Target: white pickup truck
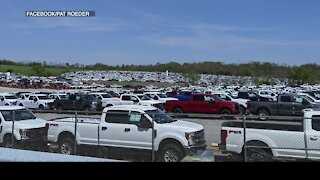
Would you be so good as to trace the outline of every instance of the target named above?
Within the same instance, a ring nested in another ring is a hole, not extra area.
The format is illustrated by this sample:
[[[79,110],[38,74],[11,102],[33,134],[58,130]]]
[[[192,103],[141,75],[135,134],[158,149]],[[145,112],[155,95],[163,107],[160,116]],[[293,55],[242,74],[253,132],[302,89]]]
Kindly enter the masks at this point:
[[[146,95],[142,94],[123,94],[119,97],[123,104],[123,102],[132,102],[137,105],[147,105],[156,107],[162,110],[164,110],[164,106],[162,102],[159,100],[154,100],[150,98]]]
[[[221,149],[225,150],[228,152],[235,153],[243,156],[244,152],[244,138],[246,142],[247,157],[250,161],[268,161],[272,158],[299,158],[316,160],[314,159],[320,159],[320,111],[304,111],[304,117],[302,122],[288,122],[284,123],[276,122],[247,122],[246,124],[245,139],[244,134],[243,122],[239,121],[231,121],[223,123],[221,129],[221,141],[219,145]]]
[[[13,133],[14,137],[14,147],[16,144],[19,148],[20,145],[28,146],[32,146],[36,145],[37,146],[41,145],[44,147],[46,139],[45,132],[45,128],[46,120],[36,118],[34,114],[29,110],[23,107],[17,106],[0,106],[0,143],[5,147],[11,147],[12,139],[12,133],[13,117],[14,119],[14,129]]]
[[[102,107],[106,107],[120,105],[132,105],[133,103],[133,101],[123,101],[118,98],[115,98],[111,95],[107,93],[102,93],[96,92],[98,93],[89,93],[95,96],[99,101],[100,99],[102,103]]]
[[[52,99],[46,95],[44,94],[31,94],[25,99],[19,99],[17,102],[17,103],[19,106],[23,106],[32,109],[42,109],[40,110],[47,109],[51,109],[54,101],[54,99]]]
[[[105,108],[100,119],[78,118],[76,136],[75,133],[75,118],[65,118],[49,120],[45,126],[49,128],[47,134],[48,144],[52,148],[58,148],[58,152],[64,154],[74,154],[74,148],[75,136],[78,147],[91,146],[90,150],[96,150],[101,153],[100,149],[106,152],[112,148],[120,148],[124,150],[138,150],[142,152],[141,150],[151,152],[152,148],[152,127],[154,127],[154,148],[159,161],[171,162],[180,161],[185,155],[200,149],[206,149],[206,144],[204,134],[204,129],[202,125],[173,119],[162,111],[152,106],[123,105]],[[154,119],[154,126],[151,125]]]
[[[0,106],[2,106],[7,105],[5,106],[12,105],[17,105],[17,103],[18,97],[12,94],[6,93],[0,93]]]

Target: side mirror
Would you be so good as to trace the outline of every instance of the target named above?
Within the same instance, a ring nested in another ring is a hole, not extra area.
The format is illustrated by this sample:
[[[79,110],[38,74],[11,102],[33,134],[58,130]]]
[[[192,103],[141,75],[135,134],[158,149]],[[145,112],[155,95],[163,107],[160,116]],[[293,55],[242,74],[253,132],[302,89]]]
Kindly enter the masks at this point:
[[[37,102],[39,100],[36,98],[34,98],[34,101]]]
[[[141,128],[146,128],[147,129],[152,128],[152,124],[147,118],[143,117],[142,117],[140,121],[139,126]]]
[[[209,102],[212,104],[215,104],[215,101],[212,99],[211,98]]]

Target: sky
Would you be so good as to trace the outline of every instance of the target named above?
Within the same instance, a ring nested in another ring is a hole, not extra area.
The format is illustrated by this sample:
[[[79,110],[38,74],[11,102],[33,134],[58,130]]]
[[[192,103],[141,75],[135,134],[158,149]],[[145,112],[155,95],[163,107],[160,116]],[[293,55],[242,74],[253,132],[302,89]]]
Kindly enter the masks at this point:
[[[17,61],[45,61],[49,63],[72,63],[89,64],[102,63],[110,65],[135,64],[151,64],[172,62],[189,63],[207,61],[219,61],[227,64],[232,63],[247,63],[253,61],[269,62],[284,65],[297,65],[320,62],[320,1],[316,0],[58,0],[0,0],[0,59],[7,59]],[[96,17],[26,17],[25,12],[31,10],[54,10],[58,11],[87,10],[95,11]]]

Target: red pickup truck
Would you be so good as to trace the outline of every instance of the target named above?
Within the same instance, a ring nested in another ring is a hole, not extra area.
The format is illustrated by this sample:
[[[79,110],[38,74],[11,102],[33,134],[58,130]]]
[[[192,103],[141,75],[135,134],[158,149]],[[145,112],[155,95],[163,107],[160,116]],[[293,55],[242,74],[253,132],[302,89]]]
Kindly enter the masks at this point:
[[[181,113],[204,113],[223,114],[239,114],[239,104],[235,102],[226,101],[214,95],[208,94],[192,94],[189,100],[187,101],[167,101],[165,105],[165,108],[166,112]]]

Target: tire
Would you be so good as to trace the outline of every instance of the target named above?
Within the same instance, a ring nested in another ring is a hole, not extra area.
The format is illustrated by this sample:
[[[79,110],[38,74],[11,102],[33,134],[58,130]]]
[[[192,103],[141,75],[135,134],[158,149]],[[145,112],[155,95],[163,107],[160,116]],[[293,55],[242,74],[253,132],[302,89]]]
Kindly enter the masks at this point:
[[[12,139],[11,135],[9,135],[5,137],[3,141],[3,147],[6,148],[13,148],[12,145]],[[13,144],[14,142],[14,147],[16,144],[16,140],[14,140]]]
[[[272,158],[272,155],[268,152],[266,151],[268,150],[257,148],[248,148],[247,151],[247,158],[249,162],[271,162]]]
[[[58,113],[62,113],[63,112],[60,112],[64,110],[62,106],[63,105],[58,105],[57,109]]]
[[[9,104],[5,104],[5,106],[9,106]]]
[[[184,156],[184,153],[182,149],[176,144],[165,144],[161,149],[160,151],[159,160],[163,162],[180,162]]]
[[[58,150],[60,154],[65,154],[70,155],[74,154],[74,139],[70,137],[64,137],[60,139],[59,142],[59,150]]]
[[[90,107],[86,106],[84,109],[84,111],[88,112],[89,110],[90,112]]]
[[[259,120],[264,121],[268,120],[269,116],[268,118],[269,115],[269,112],[265,110],[259,110],[258,112]]]
[[[39,105],[39,109],[42,110],[44,110],[44,106],[43,105]]]
[[[231,113],[232,112],[228,109],[222,109],[220,113],[221,114],[222,114],[221,118],[224,120],[228,119],[232,119],[232,117],[224,116],[225,115],[230,115]]]
[[[20,102],[19,106],[23,106],[22,102],[21,104]]]
[[[183,110],[180,108],[178,107],[174,109],[173,112],[174,113],[183,113]]]
[[[112,107],[114,105],[111,104],[109,104],[104,107]]]
[[[241,116],[242,115],[246,113],[246,108],[242,106],[241,105],[239,109],[240,111]]]

